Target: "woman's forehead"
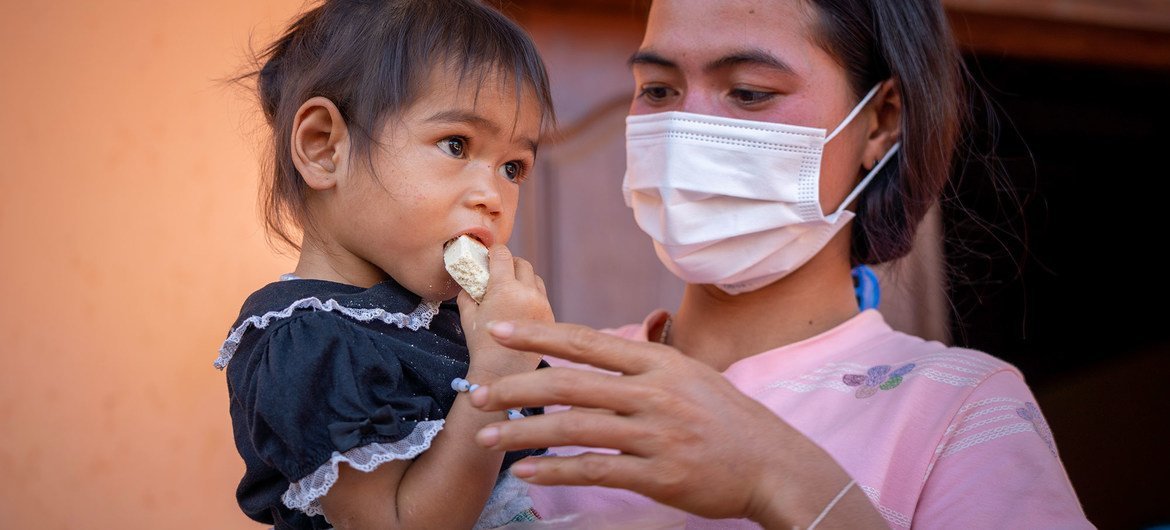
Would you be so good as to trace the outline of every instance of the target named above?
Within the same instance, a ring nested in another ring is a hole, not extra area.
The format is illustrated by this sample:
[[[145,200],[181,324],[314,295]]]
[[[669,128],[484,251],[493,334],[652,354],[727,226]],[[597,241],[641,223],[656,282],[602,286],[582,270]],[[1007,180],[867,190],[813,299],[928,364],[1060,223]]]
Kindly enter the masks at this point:
[[[790,67],[798,73],[811,65],[809,56],[818,49],[812,34],[816,19],[816,9],[801,0],[656,0],[652,5],[641,50],[667,59],[679,65],[702,66],[726,56],[740,55],[746,51],[771,56]]]

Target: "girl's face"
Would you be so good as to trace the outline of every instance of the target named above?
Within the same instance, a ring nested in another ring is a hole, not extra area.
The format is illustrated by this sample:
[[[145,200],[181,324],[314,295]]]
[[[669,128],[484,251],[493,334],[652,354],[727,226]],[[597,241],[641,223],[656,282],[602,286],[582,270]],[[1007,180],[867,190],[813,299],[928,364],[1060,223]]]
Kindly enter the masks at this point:
[[[630,111],[631,115],[676,111],[821,128],[831,131],[839,125],[857,103],[843,68],[813,40],[817,9],[801,0],[655,0],[652,5],[644,40],[631,61],[636,90]],[[856,183],[865,141],[865,127],[860,115],[825,146],[820,193],[822,212],[834,211]]]
[[[541,123],[541,112],[531,88],[525,86],[518,98],[507,74],[488,75],[477,91],[474,82],[460,82],[458,75],[436,67],[418,100],[397,118],[388,119],[371,151],[370,164],[356,156],[348,162],[348,185],[338,187],[336,196],[328,204],[335,263],[353,270],[347,277],[389,276],[424,299],[445,300],[454,297],[460,289],[443,268],[444,243],[460,235],[469,233],[488,246],[510,240],[520,187],[533,167]]]

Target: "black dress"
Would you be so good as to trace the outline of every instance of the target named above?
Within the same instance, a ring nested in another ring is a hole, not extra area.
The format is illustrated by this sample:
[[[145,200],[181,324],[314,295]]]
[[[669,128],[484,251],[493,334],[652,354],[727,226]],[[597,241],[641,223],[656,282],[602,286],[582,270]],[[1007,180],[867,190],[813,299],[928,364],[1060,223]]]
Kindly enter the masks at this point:
[[[330,528],[317,503],[337,478],[337,465],[344,464],[367,472],[388,461],[410,459],[429,448],[456,396],[450,381],[467,373],[469,357],[455,302],[427,302],[391,280],[366,289],[322,280],[290,280],[270,284],[252,294],[243,305],[215,364],[226,369],[235,444],[247,468],[237,490],[237,501],[249,518],[281,528]],[[501,471],[520,459],[544,450],[507,452]],[[541,413],[539,409],[525,409],[525,414]]]

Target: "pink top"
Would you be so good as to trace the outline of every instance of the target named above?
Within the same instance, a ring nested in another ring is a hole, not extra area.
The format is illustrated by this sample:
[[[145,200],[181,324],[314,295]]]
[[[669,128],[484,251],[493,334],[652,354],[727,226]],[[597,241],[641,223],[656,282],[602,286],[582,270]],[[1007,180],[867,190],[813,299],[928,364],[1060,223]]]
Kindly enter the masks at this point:
[[[738,361],[723,372],[729,381],[822,446],[857,482],[892,528],[1094,528],[1087,520],[1060,461],[1052,435],[1018,369],[982,352],[945,346],[892,330],[876,310],[867,310],[826,333]],[[670,512],[644,497],[624,490],[595,487],[533,487],[529,490],[539,514],[550,519],[572,514]],[[749,521],[711,521],[687,515],[686,528],[759,528]],[[642,324],[607,331],[632,340],[647,340],[647,324],[661,320],[663,311],[651,314]],[[584,448],[554,448],[555,454],[574,454]],[[570,365],[566,360],[548,359],[552,365]]]

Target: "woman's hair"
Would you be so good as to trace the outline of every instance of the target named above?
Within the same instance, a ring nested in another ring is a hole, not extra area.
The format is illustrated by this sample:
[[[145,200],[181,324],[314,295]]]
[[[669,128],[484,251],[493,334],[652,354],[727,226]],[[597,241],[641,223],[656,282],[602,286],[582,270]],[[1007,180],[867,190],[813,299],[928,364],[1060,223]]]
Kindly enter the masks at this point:
[[[337,106],[353,138],[354,154],[368,158],[387,119],[398,117],[425,92],[427,79],[435,68],[452,68],[461,83],[471,83],[476,88],[493,74],[504,73],[503,79],[511,79],[518,103],[525,86],[531,87],[539,102],[543,128],[553,123],[553,107],[545,67],[530,37],[506,16],[476,0],[326,0],[297,18],[277,40],[258,54],[257,69],[239,79],[255,77],[261,107],[272,134],[272,156],[265,165],[259,194],[268,237],[300,249],[294,235],[312,222],[306,209],[307,187],[293,164],[290,141],[295,114],[303,103],[313,97],[326,97]]]
[[[968,120],[967,73],[951,33],[943,8],[938,0],[895,1],[883,0],[808,0],[818,8],[819,20],[816,36],[820,43],[844,68],[858,99],[878,82],[893,77],[900,88],[903,107],[901,149],[859,196],[851,246],[852,261],[863,264],[877,264],[905,256],[911,249],[918,224],[941,194],[952,170],[952,160],[960,140],[960,132]]]

